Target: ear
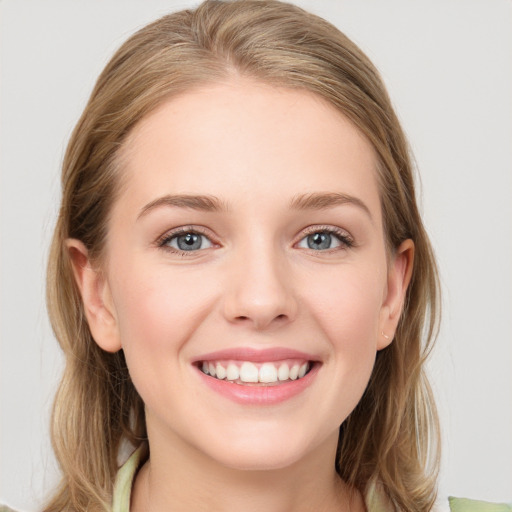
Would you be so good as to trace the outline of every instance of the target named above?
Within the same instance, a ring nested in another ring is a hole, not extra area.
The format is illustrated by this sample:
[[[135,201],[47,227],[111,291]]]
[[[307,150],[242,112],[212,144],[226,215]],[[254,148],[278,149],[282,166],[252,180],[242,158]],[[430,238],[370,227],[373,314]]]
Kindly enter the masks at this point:
[[[407,289],[411,279],[414,259],[414,242],[410,239],[406,239],[398,248],[392,256],[388,266],[387,288],[380,314],[380,331],[378,334],[377,350],[381,350],[392,342],[402,312]]]
[[[97,344],[104,350],[108,352],[117,352],[121,347],[115,310],[109,285],[103,273],[94,267],[89,259],[88,250],[82,242],[76,239],[67,239],[66,243],[73,269],[75,279],[81,294],[84,310],[92,336]]]

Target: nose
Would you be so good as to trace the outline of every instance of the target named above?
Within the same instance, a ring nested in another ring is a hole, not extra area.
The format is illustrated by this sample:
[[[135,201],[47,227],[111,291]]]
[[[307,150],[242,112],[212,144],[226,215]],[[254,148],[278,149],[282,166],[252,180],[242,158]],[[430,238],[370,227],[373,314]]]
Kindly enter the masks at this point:
[[[257,249],[244,251],[239,254],[230,263],[230,268],[227,274],[223,305],[224,315],[230,323],[244,324],[256,330],[272,329],[287,324],[295,319],[298,305],[293,288],[291,270],[285,255],[279,253],[275,247],[261,247]]]

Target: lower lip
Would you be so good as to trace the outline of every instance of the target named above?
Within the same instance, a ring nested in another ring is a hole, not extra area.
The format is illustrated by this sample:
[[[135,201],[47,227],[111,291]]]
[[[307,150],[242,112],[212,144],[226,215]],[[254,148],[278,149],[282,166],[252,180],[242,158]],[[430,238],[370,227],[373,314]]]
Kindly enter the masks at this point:
[[[197,370],[202,380],[210,389],[231,400],[241,404],[254,405],[272,405],[281,403],[290,399],[304,392],[312,383],[316,376],[321,365],[316,363],[308,373],[302,378],[292,381],[288,381],[275,385],[243,385],[215,378],[204,374],[198,367]]]

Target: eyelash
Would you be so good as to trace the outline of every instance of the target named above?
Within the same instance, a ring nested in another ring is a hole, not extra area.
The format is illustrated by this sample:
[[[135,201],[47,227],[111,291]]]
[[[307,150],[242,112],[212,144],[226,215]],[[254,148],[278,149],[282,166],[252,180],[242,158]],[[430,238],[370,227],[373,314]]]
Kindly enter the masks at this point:
[[[202,236],[208,239],[213,246],[217,244],[212,239],[212,235],[206,230],[200,228],[200,227],[185,226],[166,233],[156,241],[157,247],[169,252],[183,256],[196,256],[198,251],[186,251],[174,248],[168,245],[172,240],[182,235],[193,234]]]
[[[213,246],[216,245],[210,233],[199,227],[186,226],[167,232],[156,241],[156,246],[166,251],[183,256],[191,256],[196,255],[199,250],[186,251],[177,249],[168,245],[172,240],[182,235],[193,234],[203,236],[207,238]],[[293,244],[295,246],[309,236],[318,233],[324,233],[335,237],[340,242],[341,247],[320,250],[308,249],[313,252],[321,252],[326,253],[333,252],[337,250],[344,250],[349,249],[355,246],[354,239],[344,230],[330,226],[311,226],[304,229],[299,240]]]
[[[337,250],[346,250],[355,247],[355,242],[353,238],[349,233],[342,229],[331,226],[326,226],[311,226],[307,228],[301,233],[301,237],[295,245],[299,243],[306,238],[311,235],[319,233],[324,233],[335,237],[340,243],[341,247],[322,250],[320,251],[312,249],[309,249],[310,251],[327,253],[336,251]]]

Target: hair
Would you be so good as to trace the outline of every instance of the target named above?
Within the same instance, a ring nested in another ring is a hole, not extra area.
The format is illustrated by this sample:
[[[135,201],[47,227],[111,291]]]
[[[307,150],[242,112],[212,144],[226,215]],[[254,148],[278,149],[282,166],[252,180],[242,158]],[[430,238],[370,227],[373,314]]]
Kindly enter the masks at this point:
[[[62,168],[62,200],[49,257],[47,284],[47,302],[54,332],[65,355],[65,371],[53,405],[52,442],[63,478],[44,511],[109,511],[121,444],[128,442],[135,447],[146,441],[144,405],[130,378],[122,351],[107,354],[94,342],[85,318],[80,292],[74,278],[66,239],[81,239],[92,259],[100,262],[106,239],[109,214],[119,192],[123,167],[119,152],[133,127],[164,101],[197,87],[241,76],[279,87],[309,91],[335,107],[365,135],[375,149],[385,236],[390,253],[408,238],[415,243],[414,267],[403,310],[393,342],[377,354],[374,370],[362,399],[340,428],[336,469],[345,481],[364,493],[373,482],[385,492],[395,510],[429,511],[434,503],[439,459],[439,426],[431,390],[424,372],[425,362],[437,334],[439,319],[439,287],[435,259],[415,200],[414,173],[408,144],[378,72],[361,50],[332,24],[293,5],[272,0],[249,0],[227,1],[208,0],[193,10],[184,10],[161,18],[138,31],[121,46],[99,77],[87,105],[69,141]]]

